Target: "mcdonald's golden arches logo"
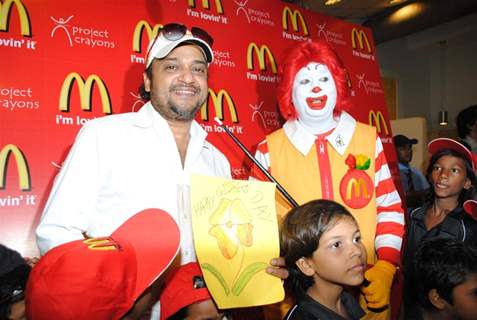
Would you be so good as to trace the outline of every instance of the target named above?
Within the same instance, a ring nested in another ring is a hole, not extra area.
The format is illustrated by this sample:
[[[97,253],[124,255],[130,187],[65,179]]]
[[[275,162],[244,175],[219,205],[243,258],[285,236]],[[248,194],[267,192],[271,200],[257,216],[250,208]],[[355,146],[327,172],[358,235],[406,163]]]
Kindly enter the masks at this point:
[[[24,36],[31,36],[31,29],[30,22],[27,10],[23,4],[20,0],[5,0],[2,5],[0,1],[0,31],[8,31],[9,26],[10,22],[11,13],[13,5],[15,5],[17,9],[20,21],[21,33]]]
[[[383,115],[380,111],[374,112],[374,110],[370,110],[368,118],[369,124],[376,127],[378,134],[390,135],[389,134],[389,132],[387,124]]]
[[[141,44],[142,34],[145,29],[148,36],[149,41],[148,43],[154,39],[157,35],[159,31],[163,28],[163,24],[155,24],[152,28],[149,23],[143,20],[140,20],[136,25],[134,31],[132,43],[134,53],[135,52],[141,52]]]
[[[224,105],[223,107],[224,97],[229,109],[230,116],[232,122],[236,123],[238,122],[238,118],[235,106],[233,101],[228,92],[223,89],[220,89],[217,94],[210,88],[208,90],[210,99],[207,99],[206,102],[202,105],[200,113],[202,121],[208,121],[209,117],[209,100],[211,100],[214,106],[215,116],[221,120],[225,119],[224,118]]]
[[[259,70],[266,70],[265,55],[266,54],[270,63],[272,73],[277,74],[277,68],[274,57],[270,49],[265,45],[261,45],[259,48],[256,43],[252,42],[248,45],[247,52],[247,67],[250,71],[254,69],[253,58],[253,53],[255,53],[259,63]]]
[[[346,200],[350,200],[354,198],[359,198],[363,197],[365,198],[369,198],[369,193],[367,189],[366,182],[363,178],[351,178],[348,183],[347,186],[346,196]]]
[[[0,189],[4,189],[6,185],[6,180],[8,164],[9,156],[13,154],[17,167],[19,182],[19,187],[22,191],[26,191],[31,190],[31,181],[30,177],[29,168],[25,157],[21,151],[18,147],[12,144],[6,144],[0,152]]]
[[[76,82],[78,87],[81,105],[81,109],[85,111],[91,111],[93,84],[96,84],[99,90],[103,109],[103,113],[108,114],[112,113],[110,98],[106,86],[99,76],[92,74],[84,81],[82,77],[76,72],[71,72],[64,80],[60,93],[59,106],[59,110],[65,112],[69,111],[70,95],[74,82]]]
[[[201,1],[202,3],[202,7],[206,9],[210,9],[210,5],[209,0],[188,0],[188,6],[192,8],[195,8],[196,6],[196,1]],[[221,14],[225,13],[224,12],[221,0],[215,0],[215,4],[217,12],[217,13]]]
[[[340,195],[343,202],[345,204],[351,208],[358,209],[363,208],[368,205],[372,198],[374,191],[374,183],[365,170],[358,169],[354,168],[350,168],[346,174],[342,178],[339,185]]]
[[[366,51],[369,53],[373,52],[372,51],[371,45],[369,41],[367,36],[363,30],[357,28],[353,28],[351,34],[351,36],[352,48],[355,49],[359,48],[359,50]]]
[[[118,250],[119,245],[111,238],[109,237],[103,237],[101,238],[90,238],[83,241],[84,244],[86,244],[88,249],[93,250]]]
[[[302,29],[302,33],[306,36],[310,35],[309,34],[306,23],[300,11],[296,9],[292,11],[287,5],[283,10],[282,15],[282,25],[283,29],[289,31],[288,22],[288,20],[290,20],[292,25],[293,31],[298,32],[298,18],[300,21]]]

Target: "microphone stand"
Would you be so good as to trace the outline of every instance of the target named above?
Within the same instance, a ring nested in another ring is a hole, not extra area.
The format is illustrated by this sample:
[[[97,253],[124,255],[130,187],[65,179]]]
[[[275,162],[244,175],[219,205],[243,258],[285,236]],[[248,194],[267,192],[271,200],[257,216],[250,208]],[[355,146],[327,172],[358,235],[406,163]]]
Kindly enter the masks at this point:
[[[216,116],[214,119],[225,131],[240,148],[250,160],[252,160],[254,163],[262,172],[268,179],[276,184],[277,188],[280,192],[287,200],[293,207],[298,207],[298,204],[293,198],[268,171],[267,169],[263,167],[263,166],[248,150],[232,133]]]

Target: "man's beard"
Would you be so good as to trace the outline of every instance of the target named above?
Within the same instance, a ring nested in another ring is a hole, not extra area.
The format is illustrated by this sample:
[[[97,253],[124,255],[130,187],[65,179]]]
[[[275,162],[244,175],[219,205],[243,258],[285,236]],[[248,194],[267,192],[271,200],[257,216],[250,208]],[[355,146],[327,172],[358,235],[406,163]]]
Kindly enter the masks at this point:
[[[173,120],[186,121],[190,121],[194,119],[197,112],[202,105],[205,100],[203,101],[198,101],[198,103],[191,109],[185,109],[181,108],[174,103],[174,102],[170,100],[169,99],[167,103],[172,113]]]
[[[167,120],[186,121],[190,121],[194,119],[197,112],[206,100],[207,99],[207,95],[201,99],[191,108],[187,108],[181,107],[177,104],[170,98],[165,102],[165,105],[162,105],[159,97],[151,94],[150,100],[154,108],[160,114]]]

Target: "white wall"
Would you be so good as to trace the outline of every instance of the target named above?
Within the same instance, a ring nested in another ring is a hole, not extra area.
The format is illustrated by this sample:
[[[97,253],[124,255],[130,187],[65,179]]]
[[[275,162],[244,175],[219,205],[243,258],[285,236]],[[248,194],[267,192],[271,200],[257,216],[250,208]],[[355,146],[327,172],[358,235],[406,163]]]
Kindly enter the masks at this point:
[[[377,46],[378,60],[380,64],[382,75],[393,78],[397,80],[397,118],[422,117],[427,118],[429,137],[435,136],[438,130],[451,130],[455,128],[455,117],[460,110],[471,104],[477,104],[477,14],[472,14],[456,20],[401,38],[383,43]],[[442,96],[441,57],[442,52],[439,41],[446,40],[444,76],[446,85],[446,108],[449,113],[449,125],[444,129],[437,124],[438,113],[441,107]]]

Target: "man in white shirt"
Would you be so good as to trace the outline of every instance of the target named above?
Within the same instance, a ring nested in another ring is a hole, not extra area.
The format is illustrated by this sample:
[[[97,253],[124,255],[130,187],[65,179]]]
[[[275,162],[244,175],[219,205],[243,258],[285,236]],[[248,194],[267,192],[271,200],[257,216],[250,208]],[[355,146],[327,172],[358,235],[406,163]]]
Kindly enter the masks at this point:
[[[205,31],[194,28],[190,30],[180,24],[170,24],[165,26],[150,47],[146,61],[142,94],[149,100],[138,112],[114,115],[90,121],[81,130],[56,179],[37,230],[37,242],[42,254],[61,244],[86,237],[97,237],[108,236],[132,215],[146,208],[160,208],[171,214],[180,226],[181,236],[180,264],[195,261],[189,205],[189,178],[191,173],[225,177],[230,177],[230,166],[225,156],[206,140],[207,134],[194,119],[196,113],[207,97],[208,64],[213,61],[212,40]]]
[[[213,61],[212,38],[203,30],[195,27],[188,30],[185,26],[173,23],[165,25],[154,41],[150,45],[146,59],[146,67],[141,95],[148,101],[138,112],[114,115],[89,121],[81,130],[56,179],[37,230],[37,242],[42,254],[61,244],[86,237],[97,237],[108,236],[132,215],[146,208],[160,208],[171,214],[179,225],[181,236],[180,265],[196,260],[192,236],[189,189],[189,178],[192,173],[230,178],[230,166],[225,156],[205,139],[207,134],[193,118],[207,98],[208,90],[208,65]],[[138,304],[144,306],[128,315],[130,319],[137,319],[155,297],[148,293]],[[286,269],[269,267],[268,272],[283,278],[288,275]],[[275,266],[283,265],[282,259],[275,259]]]
[[[182,25],[168,24],[151,45],[147,58],[143,92],[149,100],[138,112],[114,115],[90,121],[81,130],[56,179],[37,231],[38,245],[42,254],[57,245],[87,236],[92,237],[107,236],[129,217],[146,208],[160,208],[170,213],[181,227],[183,261],[188,262],[194,260],[188,203],[189,177],[192,172],[215,176],[230,177],[230,166],[225,156],[205,140],[207,134],[194,119],[196,113],[207,97],[208,64],[212,62],[213,54],[209,44],[201,38],[195,36]]]

